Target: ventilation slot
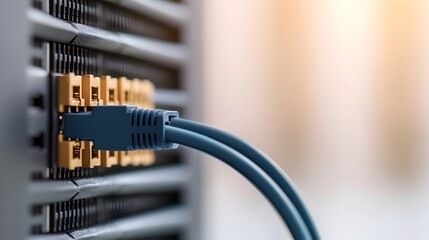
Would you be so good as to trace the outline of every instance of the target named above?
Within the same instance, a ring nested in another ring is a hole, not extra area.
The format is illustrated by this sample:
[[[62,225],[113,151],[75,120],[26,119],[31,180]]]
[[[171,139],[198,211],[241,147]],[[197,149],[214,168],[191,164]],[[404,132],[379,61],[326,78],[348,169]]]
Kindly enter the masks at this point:
[[[32,98],[31,99],[31,105],[37,108],[41,108],[39,109],[44,110],[44,96],[41,94],[40,94]]]
[[[31,144],[33,147],[43,149],[45,147],[44,140],[45,136],[44,138],[44,133],[40,133],[32,137],[31,138]]]
[[[50,209],[49,219],[50,233],[69,231],[78,228],[91,226],[112,220],[160,208],[169,205],[179,203],[179,198],[177,193],[165,193],[161,194],[152,194],[132,195],[105,197],[101,198],[81,199],[51,204],[49,205]]]

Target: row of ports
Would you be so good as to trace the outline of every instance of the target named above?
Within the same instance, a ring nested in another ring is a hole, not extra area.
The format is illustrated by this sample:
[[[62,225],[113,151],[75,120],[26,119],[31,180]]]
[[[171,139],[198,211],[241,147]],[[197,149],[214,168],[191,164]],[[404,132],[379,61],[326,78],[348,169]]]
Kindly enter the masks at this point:
[[[73,73],[68,73],[58,77],[58,113],[71,112],[90,111],[92,106],[103,105],[135,105],[142,108],[154,108],[152,97],[154,90],[154,86],[150,81],[137,79],[130,80],[124,77],[118,78],[113,78],[109,76],[94,77],[93,75],[88,75],[80,76]],[[58,167],[64,168],[72,170],[78,167],[88,167],[92,168],[96,166],[110,167],[114,165],[126,166],[130,165],[139,166],[148,166],[154,162],[155,156],[153,151],[135,151],[131,152],[113,151],[101,151],[94,148],[92,142],[73,139],[65,139],[60,131],[58,135]]]
[[[92,168],[96,166],[109,167],[116,165],[125,166],[131,165],[136,166],[148,166],[154,163],[155,159],[155,155],[153,151],[146,150],[126,152],[118,151],[102,151],[94,149],[93,143],[89,141],[69,140],[64,140],[62,134],[59,134],[58,139],[58,166],[62,168],[73,170],[78,167],[88,167]]]
[[[153,84],[148,80],[144,80],[136,79],[130,80],[124,77],[116,78],[112,78],[109,76],[94,77],[93,75],[86,75],[80,76],[73,73],[69,73],[58,77],[58,110],[60,113],[70,111],[74,109],[79,110],[79,107],[90,107],[100,105],[136,105],[143,108],[154,108],[152,97],[154,90]]]

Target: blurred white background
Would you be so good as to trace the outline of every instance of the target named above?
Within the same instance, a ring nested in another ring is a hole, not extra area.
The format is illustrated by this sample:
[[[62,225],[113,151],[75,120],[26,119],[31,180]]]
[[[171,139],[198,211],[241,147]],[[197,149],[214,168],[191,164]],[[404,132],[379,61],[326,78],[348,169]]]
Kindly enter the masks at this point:
[[[208,0],[203,3],[203,36],[204,110],[205,122],[236,134],[261,148],[279,163],[297,185],[320,230],[323,239],[428,239],[429,207],[429,75],[429,2],[424,0],[306,0],[299,1],[282,0]],[[221,163],[208,158],[205,162],[204,203],[204,240],[265,239],[287,239],[289,235],[276,213],[260,194],[240,176]]]

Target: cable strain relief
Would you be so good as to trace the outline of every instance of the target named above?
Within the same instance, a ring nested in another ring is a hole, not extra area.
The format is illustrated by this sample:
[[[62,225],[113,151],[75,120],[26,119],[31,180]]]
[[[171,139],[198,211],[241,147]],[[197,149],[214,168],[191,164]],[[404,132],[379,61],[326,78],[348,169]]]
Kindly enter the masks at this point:
[[[158,109],[151,109],[131,108],[131,129],[130,133],[131,141],[131,146],[132,150],[153,150],[170,149],[177,148],[179,145],[172,143],[168,143],[165,138],[165,125],[170,125],[172,120],[172,119],[180,117],[177,111],[170,111]]]

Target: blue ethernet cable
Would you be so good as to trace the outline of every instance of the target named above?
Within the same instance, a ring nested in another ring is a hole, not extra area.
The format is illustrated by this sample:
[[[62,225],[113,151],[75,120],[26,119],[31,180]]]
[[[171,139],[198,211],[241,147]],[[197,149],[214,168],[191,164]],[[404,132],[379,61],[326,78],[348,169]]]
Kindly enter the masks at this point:
[[[259,189],[277,210],[288,227],[294,239],[319,239],[313,237],[309,228],[300,213],[285,193],[267,173],[241,153],[216,140],[201,134],[171,126],[174,121],[178,119],[178,113],[174,111],[169,111],[149,109],[139,109],[133,106],[95,106],[91,112],[65,113],[62,118],[62,129],[65,139],[93,140],[94,148],[100,150],[108,150],[129,151],[143,149],[151,149],[156,150],[177,148],[178,144],[184,145],[205,152],[218,158],[237,170]]]
[[[316,227],[309,213],[292,182],[276,163],[268,156],[256,148],[247,143],[241,139],[229,133],[203,124],[188,120],[179,118],[174,118],[171,123],[172,126],[198,133],[218,141],[230,147],[243,155],[255,163],[259,167],[269,175],[290,199],[304,220],[313,237],[315,240],[320,239],[320,237]]]
[[[261,191],[279,213],[289,229],[294,239],[313,239],[302,218],[290,200],[267,174],[241,154],[219,142],[197,133],[170,126],[166,126],[166,140],[195,149],[199,150],[219,159],[240,173],[250,181],[255,187]]]

